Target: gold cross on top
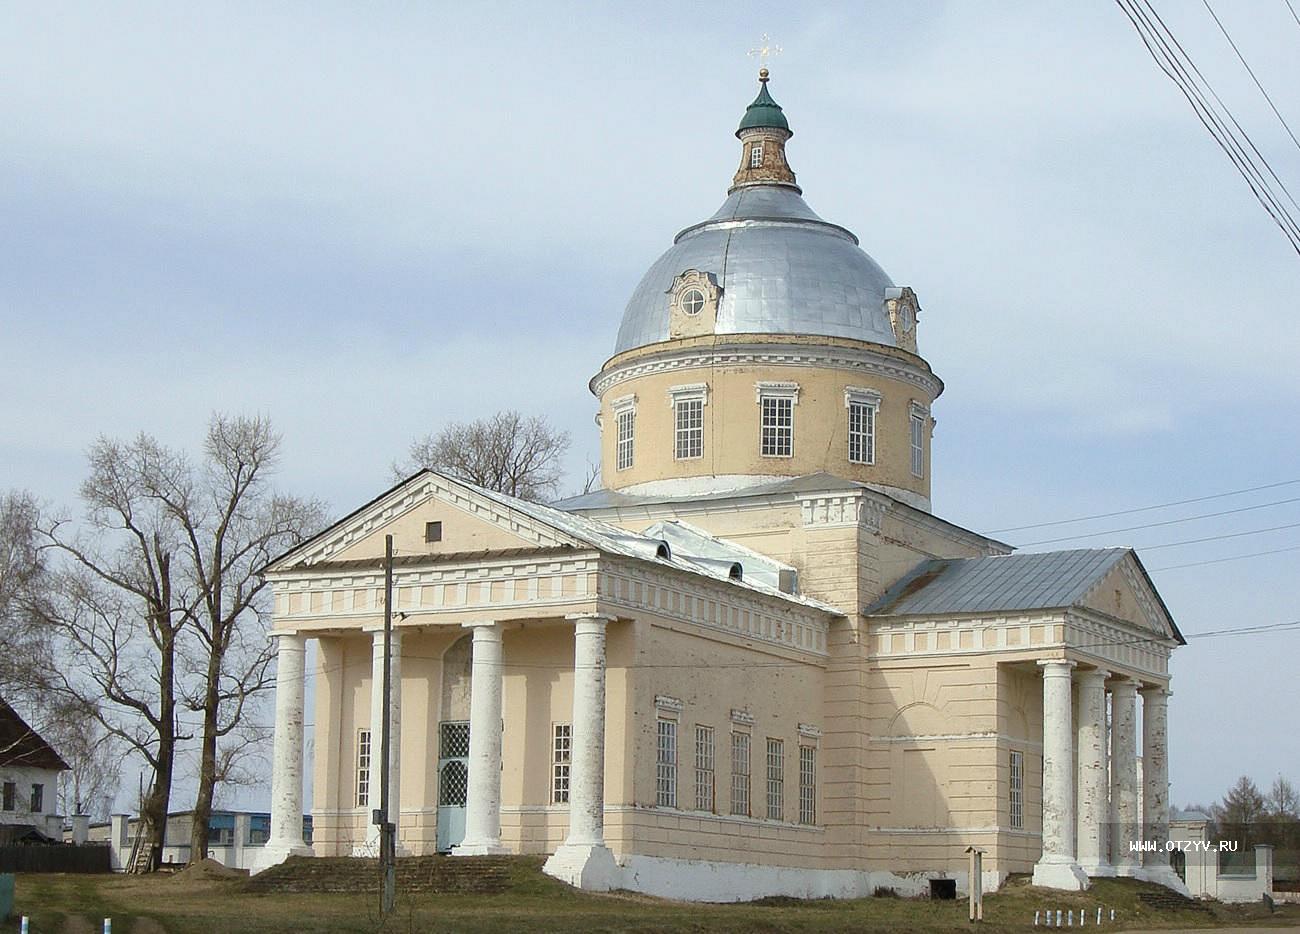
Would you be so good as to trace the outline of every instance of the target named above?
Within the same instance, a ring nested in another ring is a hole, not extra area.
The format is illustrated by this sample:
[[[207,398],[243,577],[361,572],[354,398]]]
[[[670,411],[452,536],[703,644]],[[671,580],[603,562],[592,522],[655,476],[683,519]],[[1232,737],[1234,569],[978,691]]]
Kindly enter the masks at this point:
[[[781,47],[772,43],[768,35],[765,32],[761,37],[759,47],[750,50],[747,54],[751,57],[757,55],[760,60],[760,66],[765,72],[770,56],[779,54],[783,51]]]

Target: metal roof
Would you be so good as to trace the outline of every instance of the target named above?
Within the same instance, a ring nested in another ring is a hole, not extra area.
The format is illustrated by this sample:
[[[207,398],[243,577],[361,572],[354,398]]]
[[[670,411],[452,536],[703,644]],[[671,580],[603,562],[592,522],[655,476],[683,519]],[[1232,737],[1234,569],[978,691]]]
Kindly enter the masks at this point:
[[[920,563],[892,587],[873,605],[864,611],[869,615],[892,616],[1003,612],[1067,607],[1075,605],[1114,567],[1133,551],[1125,548],[1108,548],[1020,554],[964,559],[932,559]]]

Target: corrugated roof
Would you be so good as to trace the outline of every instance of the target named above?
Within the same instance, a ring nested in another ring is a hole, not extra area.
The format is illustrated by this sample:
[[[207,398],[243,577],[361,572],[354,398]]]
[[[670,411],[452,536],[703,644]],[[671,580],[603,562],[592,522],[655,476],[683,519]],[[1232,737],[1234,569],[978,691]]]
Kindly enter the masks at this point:
[[[1079,603],[1090,589],[1131,551],[1124,548],[1088,549],[961,559],[937,559],[925,561],[914,568],[864,612],[870,615],[887,616],[1003,612],[1068,607]]]

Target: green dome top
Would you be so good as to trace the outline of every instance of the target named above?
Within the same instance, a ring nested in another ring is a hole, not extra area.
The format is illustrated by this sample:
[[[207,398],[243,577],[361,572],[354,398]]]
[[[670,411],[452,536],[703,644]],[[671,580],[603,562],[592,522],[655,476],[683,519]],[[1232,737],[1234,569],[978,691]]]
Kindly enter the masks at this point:
[[[777,128],[791,132],[786,118],[780,105],[776,103],[769,93],[767,87],[768,76],[765,67],[760,73],[761,88],[759,94],[747,108],[737,131],[737,135],[744,130],[754,128]]]

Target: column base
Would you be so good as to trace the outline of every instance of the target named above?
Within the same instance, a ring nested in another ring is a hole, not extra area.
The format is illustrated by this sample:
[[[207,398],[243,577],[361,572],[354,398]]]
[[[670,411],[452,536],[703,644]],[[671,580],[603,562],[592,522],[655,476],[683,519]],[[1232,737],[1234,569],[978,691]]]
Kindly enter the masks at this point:
[[[354,845],[349,855],[355,858],[367,858],[378,859],[380,851],[379,832],[372,827],[371,832],[367,834],[365,841]],[[411,855],[411,851],[398,841],[395,846],[395,857],[407,857]]]
[[[1124,878],[1141,878],[1142,874],[1142,868],[1139,863],[1121,862],[1115,865],[1115,875]]]
[[[1116,868],[1108,863],[1098,863],[1092,864],[1081,862],[1080,867],[1089,878],[1110,878],[1116,876]]]
[[[612,890],[618,887],[620,873],[611,850],[602,844],[566,844],[560,846],[544,865],[543,871],[549,875],[582,890],[603,892]]]
[[[1146,866],[1141,868],[1137,877],[1142,880],[1161,885],[1174,891],[1186,897],[1191,897],[1189,890],[1172,866],[1166,865]]]
[[[454,846],[451,851],[451,855],[459,857],[509,855],[510,851],[498,842],[489,843],[464,843]]]
[[[1068,891],[1085,891],[1089,886],[1089,880],[1083,869],[1075,862],[1067,857],[1058,857],[1054,858],[1044,857],[1034,867],[1031,885]]]
[[[279,843],[269,842],[263,846],[249,860],[250,875],[255,875],[283,862],[291,856],[299,856],[310,857],[315,856],[312,847],[301,842],[293,843]]]

